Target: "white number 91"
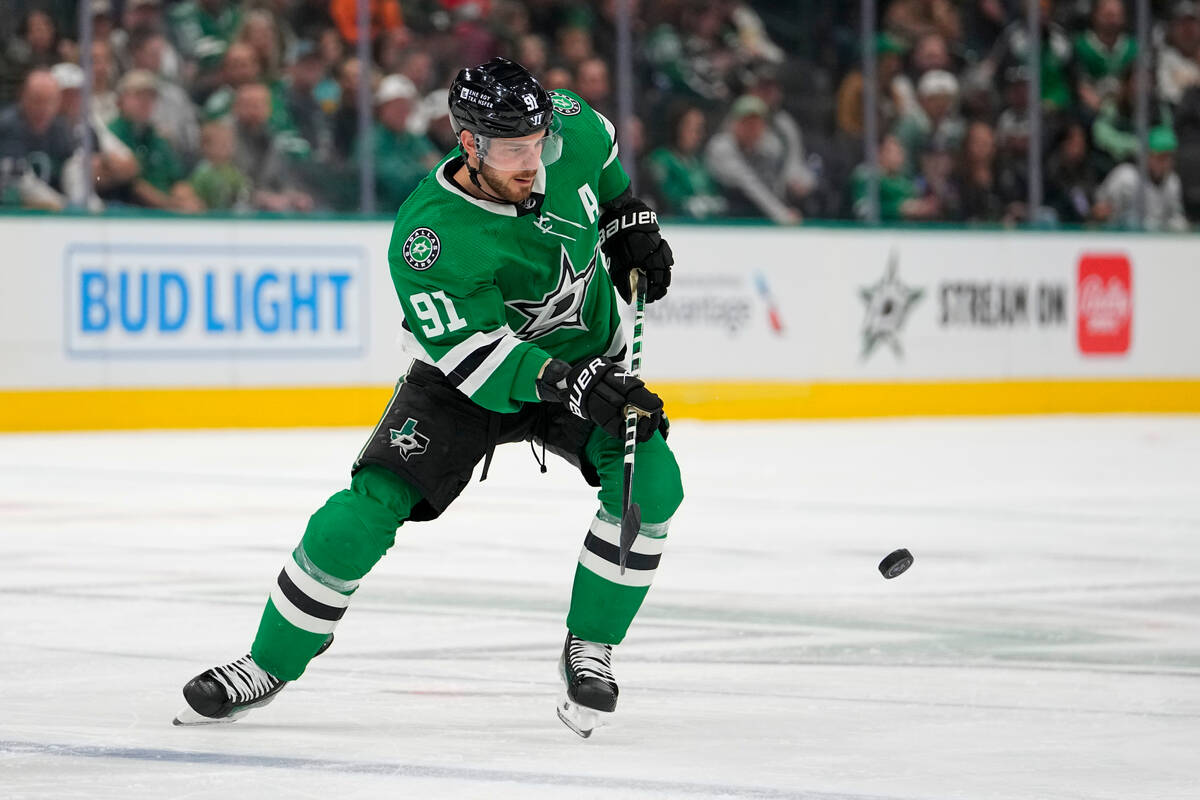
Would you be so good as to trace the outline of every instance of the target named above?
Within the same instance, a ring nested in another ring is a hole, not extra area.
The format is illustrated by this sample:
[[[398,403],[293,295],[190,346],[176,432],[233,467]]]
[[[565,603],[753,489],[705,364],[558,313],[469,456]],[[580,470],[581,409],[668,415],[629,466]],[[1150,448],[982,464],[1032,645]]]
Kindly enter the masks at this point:
[[[432,338],[439,336],[446,332],[452,332],[467,326],[467,321],[458,315],[451,299],[447,297],[443,291],[437,291],[431,294],[423,292],[412,295],[410,301],[417,316],[422,322],[422,331],[427,337]],[[446,319],[444,324],[442,315],[433,300],[439,301],[445,311]]]

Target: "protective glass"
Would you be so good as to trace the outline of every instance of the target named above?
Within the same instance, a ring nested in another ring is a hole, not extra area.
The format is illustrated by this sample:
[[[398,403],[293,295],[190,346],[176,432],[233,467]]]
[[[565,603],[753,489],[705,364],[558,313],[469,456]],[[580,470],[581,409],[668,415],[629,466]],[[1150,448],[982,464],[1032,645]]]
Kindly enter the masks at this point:
[[[479,159],[494,169],[504,171],[521,171],[537,169],[539,163],[548,166],[558,160],[562,153],[563,143],[555,120],[541,138],[533,139],[522,137],[518,139],[498,138],[477,134],[473,135]]]

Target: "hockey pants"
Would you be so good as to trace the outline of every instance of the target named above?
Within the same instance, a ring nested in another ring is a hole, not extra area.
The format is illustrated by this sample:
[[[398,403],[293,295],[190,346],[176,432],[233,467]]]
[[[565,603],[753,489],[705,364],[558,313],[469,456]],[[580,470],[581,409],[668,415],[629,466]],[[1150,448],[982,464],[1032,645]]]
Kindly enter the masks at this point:
[[[256,663],[281,680],[295,680],[338,624],[360,582],[395,541],[395,534],[422,497],[412,485],[382,467],[366,466],[353,477],[350,488],[333,495],[310,519],[302,540],[283,567],[267,601],[251,651]],[[576,567],[567,627],[579,638],[610,644],[620,644],[651,585],[671,519],[683,498],[680,472],[672,452],[660,434],[637,446],[633,498],[642,508],[642,526],[622,576],[617,563],[622,492],[623,443],[596,429],[587,442],[585,453],[600,475],[600,510],[592,520]]]

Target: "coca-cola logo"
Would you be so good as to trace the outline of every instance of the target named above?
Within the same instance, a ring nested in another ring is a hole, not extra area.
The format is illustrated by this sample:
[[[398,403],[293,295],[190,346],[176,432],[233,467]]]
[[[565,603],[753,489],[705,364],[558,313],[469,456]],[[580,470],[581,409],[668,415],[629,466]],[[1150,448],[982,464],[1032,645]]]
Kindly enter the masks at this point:
[[[1081,353],[1085,355],[1124,355],[1130,350],[1133,319],[1132,268],[1128,257],[1123,254],[1086,254],[1080,257],[1078,268],[1078,342]]]
[[[1124,284],[1116,276],[1106,281],[1098,275],[1089,275],[1081,282],[1079,305],[1080,315],[1090,333],[1110,335],[1128,322],[1131,316],[1131,297]]]

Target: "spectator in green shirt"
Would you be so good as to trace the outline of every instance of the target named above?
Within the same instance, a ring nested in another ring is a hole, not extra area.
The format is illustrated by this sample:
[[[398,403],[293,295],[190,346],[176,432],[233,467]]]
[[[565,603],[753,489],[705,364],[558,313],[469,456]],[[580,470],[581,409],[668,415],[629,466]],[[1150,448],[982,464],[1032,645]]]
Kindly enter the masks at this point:
[[[173,6],[168,13],[168,21],[171,37],[180,54],[185,60],[196,64],[198,72],[194,87],[201,96],[214,89],[223,57],[241,22],[241,4],[224,0],[186,0]]]
[[[1095,116],[1091,128],[1092,144],[1100,171],[1106,174],[1118,164],[1135,158],[1141,146],[1137,133],[1136,114],[1136,75],[1131,70],[1123,79],[1115,96],[1104,101]],[[1152,127],[1160,126],[1173,127],[1174,115],[1169,104],[1157,99],[1149,103],[1149,122]],[[1158,98],[1151,85],[1150,98]]]
[[[957,112],[959,85],[953,73],[942,70],[932,70],[922,75],[918,84],[918,104],[903,116],[892,130],[905,148],[909,175],[916,175],[919,171],[919,156],[932,145],[944,149],[958,149],[965,135],[965,124]]]
[[[157,79],[153,74],[143,70],[132,70],[123,76],[117,87],[119,116],[110,126],[111,131],[132,151],[139,164],[139,174],[132,182],[126,199],[135,204],[153,208],[191,213],[202,211],[203,207],[187,182],[182,164],[171,146],[154,128],[150,122],[157,97]]]
[[[237,89],[241,86],[262,81],[263,71],[259,57],[252,47],[244,43],[233,43],[227,48],[221,61],[219,72],[219,86],[207,98],[203,107],[203,115],[206,120],[216,119],[226,116],[230,113]]]
[[[196,194],[209,210],[245,210],[249,208],[251,196],[251,183],[245,174],[234,164],[235,142],[233,126],[227,119],[207,122],[201,132],[203,158],[192,172],[190,182]]]
[[[270,95],[270,113],[268,125],[273,135],[277,137],[280,148],[293,158],[306,159],[312,153],[309,144],[298,132],[288,110],[285,84],[277,78],[271,79],[265,74],[259,54],[250,44],[238,41],[231,44],[226,51],[221,73],[224,84],[210,95],[204,105],[203,115],[206,120],[221,119],[231,114],[238,91],[243,87],[252,84],[262,84],[268,88]]]
[[[940,205],[936,196],[919,197],[916,185],[906,174],[906,155],[902,144],[895,135],[889,134],[880,143],[878,158],[880,218],[883,222],[937,219],[940,213]],[[864,163],[856,168],[851,177],[851,198],[855,215],[858,219],[867,219],[869,211],[869,182],[872,168]]]
[[[706,121],[703,113],[696,105],[683,105],[675,113],[672,119],[670,143],[648,154],[648,167],[662,214],[699,219],[722,215],[727,208],[727,201],[699,155],[706,138]]]
[[[1080,101],[1093,112],[1097,111],[1105,100],[1116,95],[1124,78],[1133,67],[1137,56],[1137,42],[1126,33],[1126,12],[1122,0],[1099,0],[1094,5],[1091,27],[1076,37],[1074,45],[1078,75],[1078,90]]]
[[[408,129],[408,122],[417,94],[416,88],[412,81],[401,75],[394,74],[386,77],[380,82],[375,99],[377,121],[371,132],[370,142],[374,152],[376,176],[376,193],[379,209],[389,213],[398,208],[439,159],[433,144],[423,135],[411,133]]]
[[[1073,87],[1070,78],[1073,68],[1074,46],[1067,32],[1053,20],[1054,0],[1038,0],[1041,38],[1040,43],[1034,43],[1027,26],[1024,10],[1006,27],[989,54],[981,63],[972,69],[969,81],[973,88],[991,85],[994,79],[1005,74],[1011,66],[1029,64],[1030,50],[1036,47],[1040,50],[1040,80],[1042,104],[1047,112],[1065,111],[1073,104]]]

